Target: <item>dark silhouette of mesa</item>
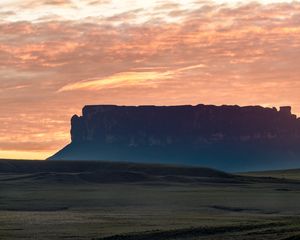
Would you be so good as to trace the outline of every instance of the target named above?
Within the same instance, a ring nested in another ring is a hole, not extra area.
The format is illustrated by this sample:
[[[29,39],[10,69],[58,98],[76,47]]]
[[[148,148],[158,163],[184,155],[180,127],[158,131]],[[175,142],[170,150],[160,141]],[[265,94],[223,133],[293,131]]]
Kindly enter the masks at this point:
[[[71,120],[71,143],[50,158],[50,160],[99,160],[123,162],[154,163],[190,165],[209,167],[227,171],[245,171],[292,168],[300,167],[300,118],[291,113],[291,107],[269,108],[258,106],[218,106],[201,104],[194,106],[189,105],[177,106],[126,106],[104,105],[84,106],[81,116],[74,115]]]

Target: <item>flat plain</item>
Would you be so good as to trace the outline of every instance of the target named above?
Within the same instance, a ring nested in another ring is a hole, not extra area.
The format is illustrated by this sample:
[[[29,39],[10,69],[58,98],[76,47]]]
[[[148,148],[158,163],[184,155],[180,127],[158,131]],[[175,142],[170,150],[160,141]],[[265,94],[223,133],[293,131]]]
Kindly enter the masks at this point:
[[[300,239],[300,183],[298,170],[239,174],[229,174],[205,168],[194,168],[175,166],[133,164],[98,162],[56,162],[18,161],[0,160],[0,239],[8,240],[21,239],[58,239],[155,240],[175,239],[180,240],[212,239],[216,240],[253,239],[274,239],[287,240]]]

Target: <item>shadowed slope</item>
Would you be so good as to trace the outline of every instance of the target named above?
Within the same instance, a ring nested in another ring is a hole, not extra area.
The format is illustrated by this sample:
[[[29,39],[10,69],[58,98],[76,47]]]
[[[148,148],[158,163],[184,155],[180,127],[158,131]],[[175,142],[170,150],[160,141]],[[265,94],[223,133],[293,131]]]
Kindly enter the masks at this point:
[[[269,177],[262,175],[258,176],[236,175],[208,168],[195,167],[172,165],[150,164],[115,162],[93,161],[38,161],[0,160],[0,171],[3,175],[0,177],[0,181],[8,182],[11,181],[33,181],[37,182],[82,183],[86,182],[103,183],[157,182],[174,183],[214,183],[218,184],[229,183],[243,183],[266,182],[273,182],[298,183],[297,179],[280,179]]]
[[[17,177],[9,178],[2,177],[1,181],[28,180],[34,180],[38,181],[43,180],[63,182],[69,183],[82,181],[89,182],[109,183],[118,182],[188,182],[237,182],[241,180],[235,176],[224,172],[206,168],[197,168],[182,166],[175,166],[148,164],[126,163],[111,162],[91,161],[29,161],[7,160],[0,160],[0,173],[11,173],[16,174]]]

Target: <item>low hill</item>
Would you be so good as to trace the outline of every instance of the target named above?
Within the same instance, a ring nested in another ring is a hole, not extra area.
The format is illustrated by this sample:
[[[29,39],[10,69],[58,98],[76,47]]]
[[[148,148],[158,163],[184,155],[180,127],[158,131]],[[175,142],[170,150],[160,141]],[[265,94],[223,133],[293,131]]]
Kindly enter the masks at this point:
[[[27,179],[59,181],[64,182],[78,182],[82,181],[91,182],[110,183],[119,182],[123,183],[130,182],[215,182],[224,182],[241,181],[236,176],[224,172],[206,168],[179,166],[152,164],[125,163],[97,161],[40,161],[0,160],[0,173],[11,174],[15,174],[17,178],[9,178],[5,180],[26,180]],[[6,179],[2,177],[2,181]]]
[[[235,183],[274,182],[282,182],[282,179],[277,179],[275,174],[273,178],[263,174],[256,173],[249,177],[247,174],[239,175],[232,174],[208,168],[173,165],[150,164],[115,162],[95,161],[36,161],[14,160],[0,160],[0,181],[29,181],[53,183],[55,182],[64,183],[148,183],[208,183],[214,183],[218,184]],[[296,182],[293,180],[287,179],[283,182]]]

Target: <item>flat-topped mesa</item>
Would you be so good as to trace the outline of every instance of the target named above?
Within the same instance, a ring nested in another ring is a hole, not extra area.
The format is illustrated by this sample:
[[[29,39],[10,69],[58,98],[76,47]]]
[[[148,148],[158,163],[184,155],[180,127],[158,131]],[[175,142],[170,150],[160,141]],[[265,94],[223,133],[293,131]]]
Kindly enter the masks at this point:
[[[192,105],[176,106],[128,106],[101,105],[97,106],[84,106],[81,116],[73,116],[71,122],[71,132],[72,142],[49,159],[60,160],[104,160],[134,162],[189,164],[216,168],[227,171],[242,171],[276,169],[300,167],[300,119],[291,113],[291,107],[282,107],[278,110],[274,108],[266,108],[259,106],[252,106],[242,107],[236,106]]]
[[[110,144],[116,143],[135,146],[142,145],[168,145],[177,143],[186,144],[205,144],[213,142],[234,141],[254,141],[267,139],[280,140],[288,138],[294,139],[300,137],[300,121],[296,116],[291,113],[291,106],[280,107],[279,111],[275,108],[266,108],[259,106],[249,106],[245,107],[233,106],[227,106],[201,105],[193,106],[189,105],[179,106],[132,106],[96,105],[94,106],[84,106],[82,113],[82,117],[73,116],[71,133],[73,142],[89,141],[93,141]]]

